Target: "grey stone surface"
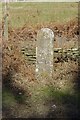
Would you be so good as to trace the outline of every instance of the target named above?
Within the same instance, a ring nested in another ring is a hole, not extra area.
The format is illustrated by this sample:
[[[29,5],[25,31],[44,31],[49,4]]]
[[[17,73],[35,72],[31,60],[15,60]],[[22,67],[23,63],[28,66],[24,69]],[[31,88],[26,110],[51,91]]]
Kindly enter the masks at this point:
[[[49,79],[48,78],[50,79],[52,77],[53,67],[53,47],[54,35],[53,31],[48,28],[43,28],[38,32],[37,36],[37,40],[36,51],[36,78],[39,80]]]

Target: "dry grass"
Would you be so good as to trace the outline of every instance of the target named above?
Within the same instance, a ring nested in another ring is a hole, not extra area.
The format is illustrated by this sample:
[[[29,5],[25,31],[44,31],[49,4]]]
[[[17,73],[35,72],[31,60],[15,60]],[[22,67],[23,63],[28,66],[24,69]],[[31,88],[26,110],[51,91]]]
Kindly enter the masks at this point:
[[[41,24],[38,23],[38,25],[33,27],[32,25],[28,26],[26,23],[23,27],[17,29],[17,27],[13,32],[12,28],[9,28],[9,39],[7,42],[3,41],[3,117],[18,117],[22,118],[27,117],[25,118],[33,117],[37,117],[35,118],[41,117],[45,117],[43,118],[50,117],[48,118],[53,117],[57,119],[60,117],[72,117],[73,115],[77,117],[78,113],[74,111],[77,110],[76,101],[77,97],[77,93],[79,92],[78,88],[76,91],[77,85],[78,63],[70,60],[67,62],[62,62],[54,63],[54,68],[53,79],[44,81],[39,81],[35,80],[35,65],[31,64],[28,64],[28,63],[27,59],[23,56],[21,51],[22,47],[27,47],[30,49],[35,50],[36,44],[36,38],[37,32],[40,28],[44,27],[48,27],[53,30],[54,30],[55,34],[55,38],[54,45],[55,47],[59,47],[58,37],[60,37],[60,34],[63,41],[63,47],[62,45],[60,46],[66,49],[66,48],[77,47],[78,40],[78,36],[77,32],[79,32],[78,29],[78,25],[77,20],[72,20],[66,24],[62,24],[62,25],[59,24],[57,25],[53,23],[47,24],[41,21]],[[11,16],[11,18],[14,17],[14,18],[11,24],[15,27],[17,23],[18,21],[20,23],[16,26],[19,27],[21,26],[25,23],[21,20],[25,18],[24,17],[17,19],[16,23],[14,23],[15,19],[15,15],[19,12],[14,10],[9,12],[13,12],[14,16]],[[40,10],[42,10],[47,13],[48,15],[48,11],[46,11],[47,7],[48,3],[47,5],[40,6],[42,5],[42,3],[39,5],[37,4]],[[76,10],[77,10],[76,5],[71,3],[67,5],[71,8],[72,12]],[[30,9],[31,4],[30,3],[26,5],[30,8],[26,8],[25,4],[25,8],[30,10],[31,11],[27,11],[31,13],[32,9]],[[64,6],[67,4],[63,5],[64,13],[67,11],[67,7],[65,10]],[[33,13],[32,11],[31,17],[30,19],[32,20]],[[54,11],[53,10],[53,4],[50,10]],[[34,3],[33,5],[32,3],[32,7],[36,5],[36,3]],[[20,5],[16,3],[16,7]],[[60,14],[65,18],[65,13],[64,15]],[[60,5],[58,4],[57,3],[56,7]],[[41,16],[43,15],[42,11],[41,12]],[[12,4],[12,6],[15,6],[15,4]],[[46,20],[46,17],[42,19]],[[49,3],[49,9],[50,7],[51,3],[50,5]],[[33,25],[34,23],[36,21],[33,21]],[[33,9],[35,10],[36,9],[37,11],[37,8]],[[26,10],[25,13],[27,15]],[[20,21],[22,21],[21,25]],[[66,42],[65,38],[67,38]],[[18,14],[21,15],[22,13]],[[55,13],[58,14],[59,16],[59,13]],[[53,14],[52,12],[51,15]]]

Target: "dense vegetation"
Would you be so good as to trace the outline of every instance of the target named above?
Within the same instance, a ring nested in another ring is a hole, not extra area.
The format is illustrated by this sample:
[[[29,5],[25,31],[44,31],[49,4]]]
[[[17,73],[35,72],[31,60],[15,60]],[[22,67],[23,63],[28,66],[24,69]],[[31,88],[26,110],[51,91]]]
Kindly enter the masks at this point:
[[[33,62],[29,62],[28,59],[27,52],[30,51],[29,55],[30,54],[35,52],[37,34],[38,30],[42,28],[43,27],[48,27],[54,31],[55,35],[54,47],[57,48],[61,47],[64,51],[70,48],[70,49],[74,48],[78,48],[78,39],[79,35],[78,22],[78,3],[15,3],[9,3],[8,10],[9,8],[9,35],[9,39],[5,42],[3,39],[3,74],[2,72],[3,78],[3,118],[6,117],[15,118],[13,117],[26,118],[34,118],[32,117],[41,118],[52,118],[56,119],[56,120],[60,118],[66,120],[68,120],[74,118],[79,118],[79,107],[80,105],[78,101],[80,100],[79,76],[80,72],[78,62],[78,60],[74,60],[69,58],[67,61],[63,60],[64,57],[62,53],[58,55],[57,62],[53,62],[54,66],[53,78],[49,80],[50,79],[40,81],[36,80],[35,77],[35,62],[33,65]],[[60,38],[61,40],[63,44],[60,43],[59,40]],[[54,55],[56,56],[55,52]]]

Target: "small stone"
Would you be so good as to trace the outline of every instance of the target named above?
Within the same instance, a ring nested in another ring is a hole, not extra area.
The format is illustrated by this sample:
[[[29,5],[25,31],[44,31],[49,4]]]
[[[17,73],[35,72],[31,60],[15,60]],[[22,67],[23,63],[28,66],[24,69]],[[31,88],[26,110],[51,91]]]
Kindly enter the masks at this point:
[[[19,95],[22,95],[21,91],[20,93],[19,91]]]

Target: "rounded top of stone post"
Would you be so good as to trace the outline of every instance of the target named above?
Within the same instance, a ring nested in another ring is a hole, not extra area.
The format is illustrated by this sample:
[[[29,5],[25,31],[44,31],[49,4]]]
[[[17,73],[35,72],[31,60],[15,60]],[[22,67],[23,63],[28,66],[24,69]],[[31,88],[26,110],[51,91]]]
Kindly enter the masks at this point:
[[[39,36],[37,37],[42,37],[46,39],[47,38],[53,39],[54,37],[54,33],[51,29],[47,28],[41,28],[43,29],[39,30],[37,35]]]

